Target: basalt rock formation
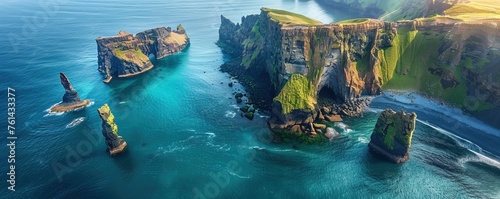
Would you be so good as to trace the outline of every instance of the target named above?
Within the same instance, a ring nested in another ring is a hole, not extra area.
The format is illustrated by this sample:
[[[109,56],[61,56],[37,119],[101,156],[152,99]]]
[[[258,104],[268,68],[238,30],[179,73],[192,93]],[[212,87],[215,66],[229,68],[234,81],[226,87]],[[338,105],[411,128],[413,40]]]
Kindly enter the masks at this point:
[[[376,19],[354,19],[329,24],[325,24],[298,14],[262,7],[260,15],[250,15],[244,18],[241,24],[235,24],[222,16],[222,23],[219,32],[219,43],[223,43],[222,48],[231,50],[235,55],[239,55],[239,64],[231,66],[236,70],[244,70],[246,75],[252,76],[256,79],[270,79],[269,87],[273,88],[275,97],[270,103],[272,107],[269,125],[274,132],[284,132],[314,138],[320,128],[315,128],[327,118],[337,118],[335,115],[352,116],[361,112],[366,103],[361,100],[365,96],[379,95],[383,89],[412,89],[472,112],[477,112],[485,116],[487,111],[495,112],[500,106],[500,79],[491,77],[500,75],[500,41],[500,28],[496,25],[500,20],[495,18],[472,20],[441,16],[396,22],[388,22]],[[324,111],[320,93],[330,93],[329,99],[337,102],[341,105],[326,106],[328,111]],[[500,116],[491,114],[484,120],[493,125],[499,125]]]
[[[369,146],[370,151],[380,155],[396,163],[401,163],[409,160],[409,153],[412,137],[415,127],[417,117],[415,113],[406,114],[404,111],[398,112],[389,109],[382,112],[378,119],[371,136],[371,140]]]
[[[153,68],[150,57],[158,59],[180,52],[186,48],[190,41],[183,27],[180,24],[175,31],[170,28],[160,27],[141,32],[134,35],[121,31],[116,36],[106,37],[100,37],[96,39],[98,54],[98,69],[104,77],[104,82],[109,83],[113,77],[126,77],[136,75],[147,71]]]
[[[105,141],[107,146],[107,150],[111,156],[117,155],[118,154],[125,150],[127,146],[127,143],[123,140],[121,136],[118,135],[118,128],[115,122],[115,118],[107,104],[105,104],[97,110],[101,118],[102,122],[102,133],[105,138]]]
[[[64,112],[73,110],[81,108],[86,106],[90,104],[90,100],[80,100],[80,97],[78,93],[72,86],[69,80],[65,74],[64,73],[60,73],[60,81],[62,85],[65,90],[65,94],[63,95],[62,102],[56,105],[49,110],[52,112]]]

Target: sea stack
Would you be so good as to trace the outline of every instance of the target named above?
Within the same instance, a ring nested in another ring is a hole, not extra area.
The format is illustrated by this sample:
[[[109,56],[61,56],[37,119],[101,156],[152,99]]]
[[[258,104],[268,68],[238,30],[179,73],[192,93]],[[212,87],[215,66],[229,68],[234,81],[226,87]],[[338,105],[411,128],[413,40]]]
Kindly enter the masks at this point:
[[[412,135],[415,128],[417,114],[413,113],[406,114],[404,111],[398,112],[388,109],[382,112],[378,119],[371,136],[371,140],[369,146],[370,151],[380,155],[388,159],[389,160],[399,164],[409,160],[409,151],[411,144]]]
[[[90,104],[90,100],[80,100],[79,94],[78,93],[72,86],[69,80],[65,74],[61,72],[60,75],[60,79],[61,83],[65,90],[65,94],[63,95],[62,102],[58,104],[50,109],[51,112],[64,112],[73,110],[84,107]]]
[[[107,150],[111,156],[117,155],[117,154],[122,152],[127,147],[127,143],[123,140],[121,136],[118,135],[118,128],[115,122],[115,118],[107,104],[105,104],[97,110],[101,118],[102,122],[102,133],[105,138],[106,143],[107,147]]]

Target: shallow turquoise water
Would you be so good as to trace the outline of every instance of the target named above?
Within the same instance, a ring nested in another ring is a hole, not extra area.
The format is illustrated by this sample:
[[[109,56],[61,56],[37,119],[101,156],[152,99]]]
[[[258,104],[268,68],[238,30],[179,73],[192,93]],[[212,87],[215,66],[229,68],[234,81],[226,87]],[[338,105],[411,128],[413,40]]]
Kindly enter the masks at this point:
[[[227,87],[228,75],[217,71],[225,58],[216,44],[221,13],[237,22],[242,15],[256,14],[262,6],[284,9],[301,13],[326,22],[350,18],[357,15],[333,9],[325,10],[312,1],[243,1],[229,0],[217,2],[191,1],[151,1],[147,2],[125,1],[60,1],[56,4],[39,3],[30,1],[3,1],[0,5],[0,43],[1,75],[0,88],[4,94],[8,85],[16,89],[18,142],[17,149],[17,189],[15,193],[8,191],[5,181],[0,188],[0,198],[191,198],[200,193],[207,197],[234,198],[292,197],[297,198],[367,198],[455,198],[500,197],[500,170],[497,161],[473,152],[459,140],[420,122],[415,133],[410,162],[400,165],[389,164],[369,155],[367,145],[377,114],[371,111],[360,119],[344,121],[353,130],[343,131],[341,139],[317,146],[270,143],[265,114],[251,122],[239,116],[232,92],[242,88],[238,85],[233,88]],[[191,39],[191,45],[185,52],[158,61],[154,69],[142,75],[105,84],[97,70],[97,56],[95,38],[105,35],[113,35],[122,30],[133,33],[157,26],[176,26],[181,22]],[[95,109],[107,102],[116,116],[119,132],[129,145],[128,151],[117,158],[111,158],[106,154],[104,141],[94,141],[85,135],[101,138],[99,118]],[[65,72],[82,97],[93,101],[93,105],[83,110],[60,115],[47,115],[46,109],[60,101],[64,92],[59,82],[58,72]],[[85,117],[85,121],[75,127],[67,128],[68,123],[79,117]],[[66,165],[64,172],[59,179],[52,165]],[[67,157],[77,150],[83,151],[81,158]],[[0,158],[1,171],[8,171],[4,158]],[[6,116],[0,116],[1,128],[6,129]],[[0,147],[0,154],[7,155],[7,147]],[[0,145],[5,146],[6,140],[1,138]],[[1,112],[6,112],[5,106],[0,105]],[[0,101],[7,101],[2,94]]]

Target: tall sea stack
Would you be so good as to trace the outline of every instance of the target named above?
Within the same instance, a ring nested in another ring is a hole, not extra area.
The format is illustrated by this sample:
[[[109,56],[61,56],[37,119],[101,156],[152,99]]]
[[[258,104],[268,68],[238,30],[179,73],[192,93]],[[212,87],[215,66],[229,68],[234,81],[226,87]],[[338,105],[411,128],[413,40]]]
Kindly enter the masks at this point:
[[[378,119],[375,127],[372,133],[369,145],[369,150],[399,164],[409,160],[409,152],[411,144],[412,135],[415,128],[417,114],[413,113],[406,114],[404,111],[398,112],[388,109],[382,112]]]
[[[78,93],[72,86],[68,78],[65,74],[61,72],[60,75],[60,81],[62,85],[65,90],[65,94],[63,95],[62,102],[58,104],[50,109],[51,112],[64,112],[73,110],[84,107],[90,104],[90,100],[80,100],[79,94]]]
[[[122,152],[127,146],[127,143],[123,140],[121,136],[118,135],[118,128],[116,124],[114,119],[114,115],[112,114],[108,105],[104,104],[101,108],[98,109],[98,112],[101,118],[102,122],[102,133],[105,138],[107,147],[107,150],[111,156],[117,155],[117,154]]]

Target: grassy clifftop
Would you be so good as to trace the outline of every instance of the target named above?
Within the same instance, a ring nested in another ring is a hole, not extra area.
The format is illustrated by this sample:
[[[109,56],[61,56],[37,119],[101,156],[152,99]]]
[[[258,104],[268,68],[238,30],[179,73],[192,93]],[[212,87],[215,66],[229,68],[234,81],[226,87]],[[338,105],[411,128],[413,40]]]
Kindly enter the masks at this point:
[[[320,25],[323,23],[321,22],[310,18],[303,15],[282,10],[267,8],[263,7],[265,8],[261,8],[262,11],[266,12],[271,19],[284,25],[303,25],[307,26]]]

